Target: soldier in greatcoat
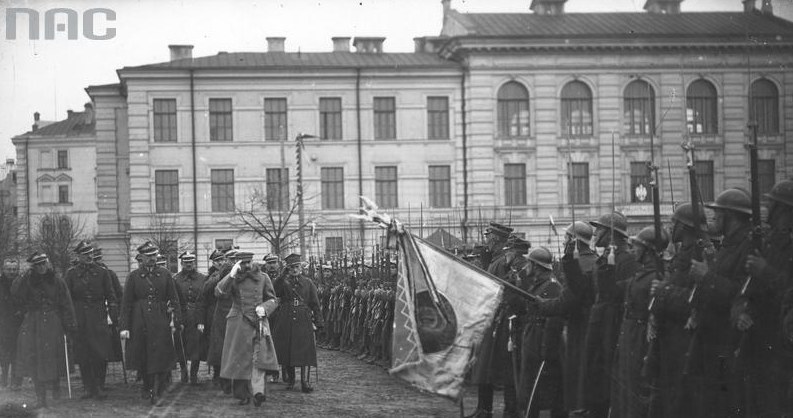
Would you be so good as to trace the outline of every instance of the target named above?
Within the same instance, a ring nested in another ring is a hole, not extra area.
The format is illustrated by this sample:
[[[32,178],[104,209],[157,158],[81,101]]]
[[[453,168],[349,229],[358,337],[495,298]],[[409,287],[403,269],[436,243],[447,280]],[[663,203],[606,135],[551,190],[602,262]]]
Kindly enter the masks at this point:
[[[315,285],[302,274],[302,263],[300,254],[290,254],[285,260],[288,273],[274,281],[274,286],[276,295],[280,301],[273,325],[273,337],[279,362],[284,368],[286,376],[287,389],[291,389],[295,383],[295,367],[300,367],[301,373],[301,392],[308,393],[313,391],[309,378],[311,366],[317,367],[317,358],[315,340],[315,330],[322,328],[324,324],[319,308],[319,302]]]
[[[238,251],[236,255],[237,261],[231,271],[216,285],[216,294],[228,296],[233,302],[228,314],[222,358],[221,377],[232,380],[234,397],[240,399],[239,405],[249,404],[252,397],[256,407],[265,401],[266,370],[278,370],[278,362],[275,356],[267,317],[276,307],[273,285],[267,274],[252,266],[253,252]]]
[[[207,359],[207,362],[214,368],[220,370],[221,366],[223,345],[225,336],[226,324],[226,318],[231,307],[232,303],[231,299],[225,295],[219,295],[215,294],[215,309],[210,313],[209,311],[205,316],[207,321],[211,321],[211,329]],[[214,262],[218,264],[218,271],[213,274],[207,281],[205,287],[206,291],[209,287],[213,293],[219,281],[229,273],[235,262],[235,256],[237,249],[231,248],[223,254],[222,265],[219,259]],[[231,394],[232,388],[230,380],[220,377],[217,382],[225,394]]]
[[[100,371],[99,382],[100,391],[107,391],[106,384],[107,362],[120,362],[123,356],[123,352],[119,336],[118,321],[111,321],[110,327],[111,343],[111,352],[107,361],[104,366]],[[123,288],[116,273],[103,262],[103,253],[101,248],[94,246],[93,260],[95,264],[107,271],[110,278],[113,290],[119,307],[123,296]],[[118,319],[118,315],[114,318]]]
[[[531,308],[532,304],[530,301],[528,310],[524,313],[522,319],[523,327],[520,348],[521,355],[518,394],[519,409],[526,410],[531,399],[531,408],[526,415],[534,418],[538,417],[541,410],[550,410],[552,418],[567,417],[563,401],[562,378],[562,339],[563,318],[556,316],[546,316]],[[543,299],[553,299],[561,296],[562,286],[555,277],[553,271],[553,256],[546,247],[538,247],[530,250],[526,257],[528,262],[520,274],[520,287]]]
[[[142,395],[148,397],[152,405],[162,406],[162,395],[168,383],[168,379],[175,364],[175,333],[180,325],[181,310],[175,284],[169,271],[156,265],[158,252],[158,248],[148,241],[136,249],[143,259],[143,268],[132,271],[126,280],[120,318],[120,336],[128,341],[126,348],[126,365],[128,369],[137,370],[139,375],[143,377]]]
[[[201,312],[198,307],[200,297],[207,278],[196,270],[196,255],[189,252],[183,252],[179,257],[183,269],[173,277],[182,303],[182,323],[184,327],[181,331],[181,339],[177,345],[177,355],[181,369],[181,379],[184,384],[188,381],[187,361],[190,361],[189,376],[190,384],[198,384],[198,373],[201,361],[206,359],[206,341],[202,333],[198,329],[197,325],[204,322],[200,316]]]
[[[77,334],[73,342],[75,361],[79,364],[82,381],[86,392],[82,398],[105,399],[106,395],[100,390],[102,373],[112,352],[111,331],[108,317],[112,323],[118,322],[118,304],[112,282],[107,271],[93,262],[93,246],[82,240],[75,249],[79,262],[67,271],[65,281],[70,293],[75,310],[77,325]]]
[[[14,365],[18,377],[30,377],[33,381],[39,407],[47,407],[46,392],[50,388],[53,400],[58,400],[60,396],[59,379],[68,373],[65,357],[65,345],[64,334],[75,336],[77,328],[74,310],[68,288],[63,280],[53,270],[45,254],[36,251],[26,261],[31,264],[31,269],[13,283],[11,290],[13,296],[26,313],[18,334],[16,358]]]
[[[16,355],[16,348],[18,333],[24,314],[19,303],[11,294],[11,288],[13,283],[19,276],[19,263],[17,259],[10,258],[3,261],[2,272],[0,275],[0,368],[2,368],[2,377],[0,380],[0,387],[7,387],[10,375],[12,388],[18,389],[21,384],[22,379],[15,370],[11,373],[11,366]]]
[[[195,317],[197,321],[196,329],[202,334],[206,345],[206,361],[212,369],[212,381],[215,386],[220,386],[220,356],[210,355],[214,332],[213,325],[214,319],[214,315],[218,300],[215,295],[214,289],[218,282],[222,279],[221,272],[226,264],[224,255],[221,250],[215,249],[209,257],[212,264],[208,271],[207,277],[204,283],[197,305]],[[220,338],[220,351],[222,356],[222,341],[223,335]]]
[[[752,280],[745,293],[737,299],[738,304],[746,303],[747,341],[744,351],[746,362],[742,378],[745,382],[746,416],[790,416],[793,410],[793,341],[783,327],[783,319],[791,315],[790,300],[785,307],[785,294],[789,299],[793,294],[793,180],[783,180],[775,185],[768,194],[768,222],[770,230],[761,253],[750,254],[747,258],[745,269],[751,275]]]

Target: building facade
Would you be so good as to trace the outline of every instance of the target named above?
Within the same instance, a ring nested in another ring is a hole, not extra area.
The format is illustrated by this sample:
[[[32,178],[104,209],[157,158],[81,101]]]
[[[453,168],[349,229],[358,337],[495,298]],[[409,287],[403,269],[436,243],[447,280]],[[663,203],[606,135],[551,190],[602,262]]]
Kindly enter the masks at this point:
[[[793,98],[793,23],[777,17],[766,2],[757,10],[754,1],[744,1],[745,12],[680,13],[680,1],[649,0],[641,13],[565,13],[565,0],[534,0],[526,13],[459,13],[445,0],[441,35],[416,38],[414,53],[384,53],[383,38],[354,38],[333,39],[333,53],[284,52],[284,38],[268,38],[267,53],[223,53],[193,58],[191,45],[171,45],[171,61],[118,70],[119,84],[87,87],[95,108],[97,238],[105,248],[126,248],[108,263],[122,273],[129,270],[132,248],[155,235],[176,242],[175,248],[194,249],[203,263],[214,248],[238,244],[263,255],[274,248],[251,230],[274,229],[294,230],[301,219],[296,206],[299,182],[303,196],[304,246],[306,255],[328,255],[381,243],[381,231],[347,217],[359,207],[358,196],[367,196],[423,236],[448,234],[469,243],[479,240],[483,224],[493,219],[510,225],[534,242],[553,242],[549,219],[566,226],[574,216],[591,219],[613,207],[630,215],[632,231],[650,222],[652,211],[648,163],[651,159],[659,169],[662,213],[669,215],[675,203],[690,199],[682,142],[694,144],[703,200],[712,200],[724,187],[749,187],[748,121],[757,120],[761,185],[767,191],[775,181],[793,175],[791,141]],[[285,239],[282,250],[300,248],[294,233]]]

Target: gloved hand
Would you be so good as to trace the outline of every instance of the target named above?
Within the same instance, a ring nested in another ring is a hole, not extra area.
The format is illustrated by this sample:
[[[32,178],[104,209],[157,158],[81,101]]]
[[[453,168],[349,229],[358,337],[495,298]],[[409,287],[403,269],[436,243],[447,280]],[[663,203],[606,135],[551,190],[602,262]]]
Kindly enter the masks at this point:
[[[266,311],[264,307],[264,306],[260,306],[262,305],[256,307],[256,314],[257,314],[259,318],[264,318],[266,315]]]
[[[742,313],[738,315],[736,327],[737,325],[738,330],[742,331],[746,331],[753,326],[753,321],[751,316],[747,313]]]
[[[241,261],[237,261],[232,268],[230,272],[230,276],[232,277],[236,277],[237,274],[241,268]]]
[[[655,279],[654,278],[651,282],[650,294],[651,296],[655,296],[658,291],[661,287],[663,282],[659,280]]]
[[[745,265],[745,270],[753,276],[760,276],[763,271],[768,265],[767,261],[760,255],[759,251],[755,250],[753,254],[748,255]]]
[[[203,333],[205,329],[204,324],[197,324],[197,330],[201,333]]]
[[[124,330],[120,331],[120,338],[123,339],[129,339],[130,335],[129,331],[127,330]]]

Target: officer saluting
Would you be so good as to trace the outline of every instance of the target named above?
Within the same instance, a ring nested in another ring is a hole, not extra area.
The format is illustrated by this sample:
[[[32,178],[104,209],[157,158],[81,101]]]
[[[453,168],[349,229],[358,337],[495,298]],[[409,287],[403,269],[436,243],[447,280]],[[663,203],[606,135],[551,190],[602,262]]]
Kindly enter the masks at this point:
[[[142,395],[148,397],[153,405],[162,406],[161,395],[165,389],[170,372],[175,363],[175,354],[173,333],[180,322],[180,305],[175,284],[171,275],[166,269],[156,266],[158,252],[158,248],[148,241],[137,248],[142,260],[143,267],[132,271],[126,280],[120,319],[121,338],[128,339],[127,350],[127,367],[138,371],[143,377]]]

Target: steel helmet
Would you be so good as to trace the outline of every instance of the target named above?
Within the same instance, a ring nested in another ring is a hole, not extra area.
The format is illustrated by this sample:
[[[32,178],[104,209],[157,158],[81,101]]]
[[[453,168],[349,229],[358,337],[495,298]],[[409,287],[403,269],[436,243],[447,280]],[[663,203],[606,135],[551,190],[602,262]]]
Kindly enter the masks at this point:
[[[691,203],[686,202],[681,204],[676,207],[674,212],[672,216],[672,220],[678,222],[687,226],[691,228],[696,228],[694,220],[693,207]],[[706,217],[704,211],[701,207],[698,218],[699,216],[698,225],[706,225]]]
[[[547,248],[540,246],[531,249],[527,255],[526,258],[536,264],[541,266],[546,269],[553,270],[553,255]]]
[[[751,206],[751,196],[749,192],[739,188],[731,188],[721,192],[716,198],[714,203],[704,205],[707,207],[713,209],[727,210],[748,215],[752,215]]]
[[[590,224],[595,227],[603,227],[609,229],[613,229],[614,232],[618,233],[624,237],[628,238],[627,227],[627,220],[625,216],[621,213],[615,211],[611,213],[602,215],[597,221],[591,221]]]
[[[793,180],[782,180],[773,186],[770,192],[765,194],[765,196],[777,202],[785,204],[789,206],[793,206]]]
[[[565,230],[566,234],[567,234],[584,243],[589,244],[593,237],[594,231],[591,225],[581,221],[577,221],[573,224],[570,224]]]
[[[630,238],[631,242],[644,246],[646,248],[654,250],[657,248],[667,248],[669,241],[669,237],[667,233],[664,229],[661,229],[661,239],[656,241],[654,226],[649,226],[642,229],[637,235]]]

